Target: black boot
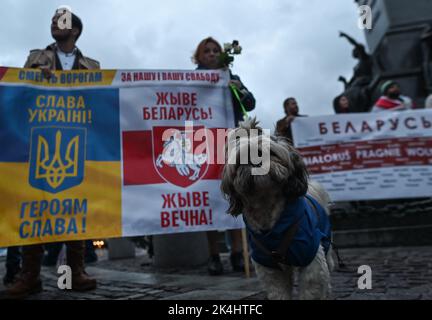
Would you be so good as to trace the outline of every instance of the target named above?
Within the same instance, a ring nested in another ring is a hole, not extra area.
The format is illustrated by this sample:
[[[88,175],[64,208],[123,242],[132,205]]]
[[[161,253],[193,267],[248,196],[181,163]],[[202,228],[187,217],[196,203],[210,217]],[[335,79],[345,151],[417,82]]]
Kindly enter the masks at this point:
[[[18,266],[15,268],[7,268],[5,276],[3,278],[3,284],[6,286],[8,286],[14,283],[18,274],[21,270],[22,269]]]
[[[244,271],[244,261],[243,254],[240,252],[236,253],[231,253],[231,254],[230,258],[232,267],[234,272],[240,272]]]
[[[86,240],[85,243],[85,251],[84,262],[87,263],[93,263],[98,261],[98,257],[95,251],[92,240]]]
[[[219,275],[223,274],[223,266],[221,262],[220,257],[219,255],[212,255],[209,257],[208,264],[208,271],[210,275]]]
[[[7,253],[5,267],[6,265],[6,273],[4,277],[3,278],[3,282],[5,286],[7,286],[11,285],[15,281],[18,274],[21,270],[21,254],[20,247],[14,246],[16,247],[8,247],[7,249]]]

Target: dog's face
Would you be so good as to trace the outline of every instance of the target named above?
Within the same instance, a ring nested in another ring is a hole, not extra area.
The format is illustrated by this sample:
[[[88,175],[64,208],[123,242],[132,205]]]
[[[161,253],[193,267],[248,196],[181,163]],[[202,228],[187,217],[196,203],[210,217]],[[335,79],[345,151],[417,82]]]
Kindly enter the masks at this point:
[[[242,213],[246,215],[256,215],[258,212],[275,205],[283,199],[284,202],[305,195],[308,187],[308,175],[306,167],[299,153],[290,145],[286,139],[262,134],[262,129],[258,127],[255,118],[242,123],[239,129],[247,130],[254,129],[259,129],[262,135],[244,137],[231,141],[231,147],[236,147],[231,150],[231,155],[223,168],[221,190],[229,202],[230,206],[228,212],[230,214],[236,216]],[[268,155],[269,169],[267,174],[259,175],[253,175],[253,169],[257,167],[256,162],[251,159],[246,163],[240,161],[241,156],[240,154],[246,147],[250,150],[258,150],[264,160]]]

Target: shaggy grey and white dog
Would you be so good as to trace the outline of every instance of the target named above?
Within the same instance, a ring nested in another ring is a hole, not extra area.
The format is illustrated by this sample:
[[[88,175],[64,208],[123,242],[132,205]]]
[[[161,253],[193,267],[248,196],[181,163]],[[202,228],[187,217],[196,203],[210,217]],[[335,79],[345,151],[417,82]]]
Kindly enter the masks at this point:
[[[277,228],[278,221],[284,218],[290,219],[289,215],[295,213],[287,212],[287,208],[295,202],[302,203],[305,207],[312,205],[311,201],[302,200],[307,193],[318,203],[311,210],[316,211],[316,207],[321,207],[324,216],[328,220],[330,199],[328,194],[319,183],[309,181],[306,167],[298,151],[290,145],[285,138],[259,134],[260,135],[229,139],[227,146],[230,151],[223,171],[221,189],[230,205],[228,213],[235,216],[242,213],[248,230],[249,239],[251,239],[251,233],[260,236]],[[328,299],[331,290],[330,273],[334,265],[329,245],[326,253],[322,242],[318,241],[311,257],[311,262],[304,266],[296,266],[278,262],[276,266],[266,266],[254,260],[254,250],[259,250],[260,246],[253,246],[252,238],[251,242],[253,263],[259,280],[263,285],[269,299],[292,299],[294,273],[298,271],[299,299]],[[250,148],[258,148],[262,153],[269,152],[270,156],[269,170],[267,174],[261,175],[252,175],[252,169],[258,167],[251,162],[240,164],[240,150],[244,149],[245,144]],[[262,131],[255,119],[248,119],[235,130],[245,130],[249,133],[251,128]],[[290,247],[301,245],[295,235],[290,242]]]

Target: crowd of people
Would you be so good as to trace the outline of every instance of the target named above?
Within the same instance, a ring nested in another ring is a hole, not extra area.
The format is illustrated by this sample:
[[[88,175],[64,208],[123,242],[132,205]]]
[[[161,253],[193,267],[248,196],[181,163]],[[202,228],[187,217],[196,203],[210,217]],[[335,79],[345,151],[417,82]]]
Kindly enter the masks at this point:
[[[399,83],[393,80],[387,80],[381,85],[380,89],[381,95],[371,108],[370,112],[391,111],[398,111],[414,109],[415,106],[411,98],[401,94],[401,87]],[[338,96],[334,99],[333,104],[334,110],[336,114],[345,113],[350,113],[350,105],[351,103],[346,95],[343,94]],[[432,94],[425,100],[425,108],[432,108]]]
[[[100,69],[99,62],[84,55],[78,48],[76,44],[83,30],[83,24],[79,17],[72,12],[72,29],[59,29],[58,20],[61,14],[57,10],[51,22],[51,34],[55,41],[42,50],[32,50],[23,67],[28,68],[40,68],[47,79],[51,77],[54,70]],[[8,248],[6,263],[6,274],[3,279],[8,288],[8,294],[15,298],[22,298],[42,290],[40,274],[42,264],[49,265],[55,265],[63,243],[35,245]],[[84,268],[84,263],[96,261],[97,257],[91,241],[65,241],[67,264],[72,268],[72,289],[81,291],[96,289],[96,280],[88,276]],[[371,107],[371,112],[405,110],[413,109],[413,103],[411,99],[401,94],[401,88],[397,82],[389,80],[382,84],[381,89],[382,96]],[[222,67],[220,57],[223,52],[221,45],[213,38],[209,37],[200,41],[193,56],[193,61],[199,70],[204,69],[218,69]],[[243,119],[243,109],[250,111],[255,108],[255,99],[253,95],[242,82],[239,76],[230,73],[230,85],[235,87],[240,97],[232,96],[235,125]],[[299,111],[297,100],[293,96],[283,100],[283,109],[285,116],[276,123],[275,135],[283,136],[292,141],[293,139],[291,125],[296,117],[305,117]],[[220,256],[217,231],[208,231],[207,235],[209,252],[208,271],[210,275],[221,275],[224,271]],[[228,230],[230,242],[230,261],[234,271],[242,271],[244,267],[242,251],[241,230]],[[350,112],[350,106],[351,102],[347,96],[343,94],[335,98],[333,103],[334,109],[337,114]],[[426,101],[426,107],[432,107],[432,95]],[[44,250],[48,251],[44,259]]]

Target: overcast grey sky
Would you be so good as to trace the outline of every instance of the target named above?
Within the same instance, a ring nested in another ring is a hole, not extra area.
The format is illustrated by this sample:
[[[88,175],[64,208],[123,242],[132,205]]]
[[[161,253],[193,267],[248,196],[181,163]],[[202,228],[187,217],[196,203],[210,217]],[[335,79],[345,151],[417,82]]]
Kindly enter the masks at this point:
[[[358,11],[354,0],[235,0],[159,0],[155,1],[141,0],[46,0],[42,1],[24,0],[1,0],[0,26],[0,65],[22,67],[30,49],[44,47],[53,41],[50,34],[50,22],[54,11],[59,5],[66,4],[82,19],[84,26],[83,33],[77,44],[84,54],[100,61],[104,69],[195,69],[190,59],[199,40],[211,35],[222,43],[238,39],[243,48],[243,54],[235,58],[233,70],[256,97],[257,105],[255,112],[251,113],[260,119],[264,127],[273,129],[275,122],[283,116],[282,101],[289,96],[297,97],[301,113],[310,115],[333,114],[332,99],[342,91],[342,84],[336,80],[340,74],[350,79],[356,60],[351,57],[351,47],[346,40],[337,35],[341,29],[364,43],[363,31],[357,27]]]

